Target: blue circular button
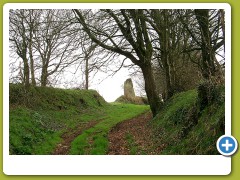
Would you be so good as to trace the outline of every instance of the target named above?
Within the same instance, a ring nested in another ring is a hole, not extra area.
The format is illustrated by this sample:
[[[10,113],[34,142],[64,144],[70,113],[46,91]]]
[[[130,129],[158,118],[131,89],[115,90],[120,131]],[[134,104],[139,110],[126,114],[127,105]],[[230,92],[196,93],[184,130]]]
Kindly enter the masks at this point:
[[[219,152],[219,153],[225,156],[229,156],[233,155],[236,151],[238,146],[237,140],[234,137],[230,136],[225,135],[221,136],[218,140],[216,146],[217,144],[217,148]]]

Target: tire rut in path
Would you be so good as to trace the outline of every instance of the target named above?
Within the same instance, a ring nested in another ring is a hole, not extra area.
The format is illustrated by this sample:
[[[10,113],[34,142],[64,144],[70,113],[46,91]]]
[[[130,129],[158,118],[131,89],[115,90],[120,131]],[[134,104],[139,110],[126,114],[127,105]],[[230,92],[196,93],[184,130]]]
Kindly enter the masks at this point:
[[[153,141],[153,136],[152,129],[149,125],[149,122],[152,118],[152,113],[148,112],[129,120],[127,120],[118,124],[114,127],[112,129],[109,133],[108,135],[109,143],[109,149],[108,154],[111,155],[127,155],[131,154],[131,151],[129,145],[130,145],[127,139],[128,135],[132,137],[134,142],[133,142],[137,148],[137,152],[134,153],[137,154],[159,154],[160,149],[158,148],[160,147],[155,147],[155,145]]]
[[[63,139],[61,143],[58,144],[52,154],[53,155],[68,155],[71,147],[71,142],[78,136],[83,133],[83,131],[88,129],[94,126],[101,121],[99,121],[99,120],[97,121],[92,121],[79,125],[78,127],[74,129],[70,129],[66,132],[61,135],[62,140]]]

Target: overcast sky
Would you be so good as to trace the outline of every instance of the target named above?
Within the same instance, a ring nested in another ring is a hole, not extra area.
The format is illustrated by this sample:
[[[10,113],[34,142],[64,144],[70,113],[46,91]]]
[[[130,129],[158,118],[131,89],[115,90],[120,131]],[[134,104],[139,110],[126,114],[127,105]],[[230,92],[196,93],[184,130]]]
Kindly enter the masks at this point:
[[[99,73],[93,80],[93,82],[91,86],[90,84],[90,89],[94,89],[98,91],[101,96],[108,102],[112,102],[114,101],[120,96],[124,94],[123,91],[123,86],[124,82],[128,77],[129,79],[128,70],[125,68],[123,68],[113,76],[111,76],[104,80],[99,84],[99,82],[100,78],[105,76],[106,78],[106,74],[102,73]]]

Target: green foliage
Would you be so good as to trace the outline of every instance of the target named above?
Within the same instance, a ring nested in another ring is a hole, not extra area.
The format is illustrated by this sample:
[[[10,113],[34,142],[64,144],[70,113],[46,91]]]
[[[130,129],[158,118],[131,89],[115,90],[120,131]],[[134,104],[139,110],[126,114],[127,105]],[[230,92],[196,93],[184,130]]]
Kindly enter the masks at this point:
[[[220,105],[218,105],[214,104],[205,108],[202,112],[202,114],[199,118],[199,122],[192,130],[189,134],[187,139],[179,145],[184,147],[184,144],[192,144],[188,149],[180,153],[193,154],[218,154],[217,150],[216,149],[216,142],[218,138],[224,134],[224,128],[225,118],[224,114],[225,112],[225,108],[224,103]],[[179,148],[182,149],[184,148]]]
[[[203,110],[205,107],[214,103],[217,102],[219,103],[224,102],[225,95],[224,92],[224,86],[222,85],[216,85],[216,82],[214,81],[210,81],[211,80],[207,81],[203,81],[198,87],[198,98],[200,106],[200,110]]]
[[[219,98],[213,98],[210,104],[206,105],[201,110],[201,100],[199,100],[199,96],[196,90],[192,90],[185,92],[177,94],[170,99],[165,105],[164,109],[155,117],[152,123],[154,130],[156,145],[162,145],[164,148],[161,154],[218,154],[216,147],[216,142],[219,137],[224,134],[225,107],[224,102],[224,88],[220,87],[216,87],[215,91],[223,97]]]
[[[196,122],[196,118],[194,117],[196,113],[197,105],[197,93],[195,90],[191,90],[186,92],[180,93],[173,96],[165,105],[163,109],[153,120],[153,125],[156,136],[156,140],[160,143],[165,145],[166,146],[174,145],[180,142],[181,139],[188,133],[191,128]]]
[[[45,120],[43,120],[47,117],[37,112],[24,107],[18,107],[16,108],[11,110],[10,113],[10,119],[9,123],[10,127],[9,129],[10,133],[10,154],[34,154],[51,153],[56,143],[60,141],[58,134],[45,124]],[[45,151],[42,151],[43,148],[45,148]],[[48,142],[48,144],[45,143]]]

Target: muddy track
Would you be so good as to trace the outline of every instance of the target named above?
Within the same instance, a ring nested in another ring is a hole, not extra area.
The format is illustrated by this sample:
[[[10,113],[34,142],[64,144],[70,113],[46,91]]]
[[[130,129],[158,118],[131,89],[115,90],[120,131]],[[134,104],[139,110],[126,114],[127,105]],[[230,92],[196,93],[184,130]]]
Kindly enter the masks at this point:
[[[149,122],[152,118],[152,114],[149,112],[146,113],[129,120],[127,120],[118,124],[114,127],[112,129],[109,133],[108,135],[109,143],[109,149],[108,154],[111,155],[126,155],[133,154],[133,151],[131,151],[131,148],[135,148],[134,154],[159,154],[160,150],[158,147],[155,147],[155,143],[153,141],[152,130],[150,126],[149,127]]]
[[[86,123],[80,124],[77,128],[73,129],[71,129],[67,130],[67,132],[62,134],[61,138],[63,139],[61,143],[59,143],[53,152],[52,155],[65,155],[69,154],[69,151],[71,147],[71,142],[78,136],[83,133],[83,131],[88,129],[94,126],[101,121],[99,121],[99,120],[97,121],[91,121]]]

